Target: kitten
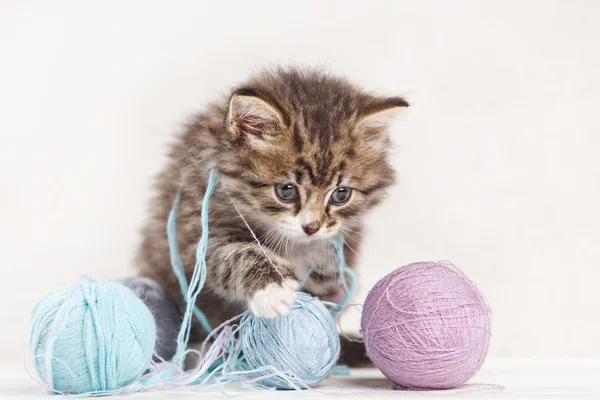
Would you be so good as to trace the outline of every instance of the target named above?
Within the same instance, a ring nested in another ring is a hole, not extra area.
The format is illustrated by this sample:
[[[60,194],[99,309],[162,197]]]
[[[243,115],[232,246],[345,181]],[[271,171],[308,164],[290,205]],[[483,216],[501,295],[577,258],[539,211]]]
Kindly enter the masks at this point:
[[[362,220],[366,212],[382,201],[387,188],[394,183],[394,172],[388,160],[389,139],[387,131],[388,122],[409,104],[401,97],[379,97],[365,92],[345,80],[319,71],[294,68],[281,68],[256,75],[245,84],[232,91],[228,98],[214,103],[204,112],[196,116],[173,146],[167,168],[159,175],[149,221],[144,229],[138,264],[141,276],[152,280],[173,299],[181,301],[180,287],[172,271],[166,233],[166,222],[178,189],[182,187],[181,201],[177,211],[177,236],[188,279],[194,267],[196,247],[200,236],[200,208],[211,168],[218,171],[219,182],[209,204],[209,242],[207,256],[208,271],[206,283],[197,303],[214,326],[248,309],[257,315],[270,318],[288,312],[298,288],[326,300],[339,300],[338,268],[329,238],[341,238],[345,243],[344,251],[348,265],[353,269],[360,240]],[[343,341],[344,362],[356,364],[352,357],[364,358],[364,347]],[[242,219],[240,213],[260,239],[276,269],[270,263]],[[194,340],[201,340],[204,332],[196,325]],[[175,338],[162,338],[166,342],[173,342]]]

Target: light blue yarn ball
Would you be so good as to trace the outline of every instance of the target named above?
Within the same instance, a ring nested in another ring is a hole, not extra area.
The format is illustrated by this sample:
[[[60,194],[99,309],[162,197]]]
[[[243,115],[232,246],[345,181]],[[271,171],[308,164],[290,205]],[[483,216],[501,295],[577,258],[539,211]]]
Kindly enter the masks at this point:
[[[78,285],[62,288],[49,294],[36,305],[31,316],[30,347],[30,355],[38,377],[54,392],[71,393],[75,394],[106,393],[117,390],[139,379],[150,364],[156,338],[156,331],[153,317],[150,311],[134,293],[120,283],[104,282],[96,282],[89,278],[82,278]]]
[[[281,372],[291,372],[301,381],[293,380],[296,387],[300,387],[304,384],[313,387],[322,381],[338,360],[340,352],[340,342],[335,323],[329,310],[317,299],[305,293],[299,293],[298,297],[289,314],[272,319],[257,317],[250,313],[246,314],[241,321],[240,340],[244,360],[250,370],[259,370],[258,375],[263,376],[271,375],[276,371]],[[295,389],[292,383],[280,375],[280,372],[259,381],[264,386],[282,389]],[[264,368],[268,366],[275,368]]]

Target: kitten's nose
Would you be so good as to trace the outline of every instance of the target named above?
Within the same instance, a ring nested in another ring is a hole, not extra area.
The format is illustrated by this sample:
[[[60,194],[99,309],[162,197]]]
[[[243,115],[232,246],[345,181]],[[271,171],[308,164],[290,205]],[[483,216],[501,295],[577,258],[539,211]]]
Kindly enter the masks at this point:
[[[301,226],[306,234],[311,235],[317,232],[320,228],[320,224],[318,222],[314,222],[306,225]]]

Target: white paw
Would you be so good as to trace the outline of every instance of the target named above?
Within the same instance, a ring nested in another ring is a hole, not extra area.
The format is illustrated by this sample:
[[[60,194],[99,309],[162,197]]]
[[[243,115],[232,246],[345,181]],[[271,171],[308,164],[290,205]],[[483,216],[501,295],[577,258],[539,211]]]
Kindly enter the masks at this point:
[[[263,289],[257,291],[253,296],[249,305],[251,310],[255,316],[259,317],[274,318],[279,315],[283,315],[288,313],[297,296],[297,290],[299,285],[296,280],[289,279],[285,279],[281,285],[277,283],[270,283]]]

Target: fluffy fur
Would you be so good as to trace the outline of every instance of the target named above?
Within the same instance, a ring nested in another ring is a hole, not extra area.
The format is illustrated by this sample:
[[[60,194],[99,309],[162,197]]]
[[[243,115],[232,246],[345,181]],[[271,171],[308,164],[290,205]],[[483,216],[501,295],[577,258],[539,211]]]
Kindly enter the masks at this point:
[[[401,97],[380,97],[365,92],[345,80],[319,71],[288,68],[262,72],[195,117],[173,146],[168,165],[158,178],[149,221],[144,229],[138,264],[142,276],[152,278],[177,300],[181,298],[178,284],[171,269],[166,232],[167,217],[179,186],[183,189],[177,220],[177,232],[181,254],[189,276],[195,263],[195,250],[200,234],[200,207],[210,169],[218,170],[219,183],[211,200],[209,218],[208,278],[198,303],[214,326],[247,309],[269,318],[287,312],[300,282],[305,281],[303,290],[327,300],[339,298],[339,285],[333,251],[327,240],[334,237],[344,240],[346,261],[353,268],[359,245],[363,215],[383,200],[387,188],[394,183],[394,172],[388,161],[389,140],[387,126],[392,117],[409,104]],[[276,269],[271,265],[235,209],[240,212],[259,237]],[[285,187],[289,195],[295,187],[296,198],[291,201],[282,201],[277,188]],[[332,196],[340,188],[351,196],[343,203],[333,201]]]

